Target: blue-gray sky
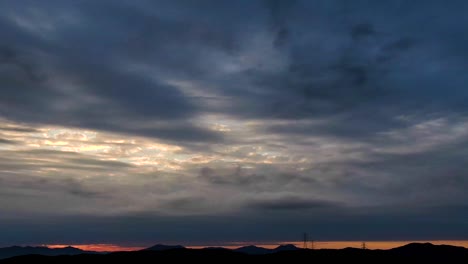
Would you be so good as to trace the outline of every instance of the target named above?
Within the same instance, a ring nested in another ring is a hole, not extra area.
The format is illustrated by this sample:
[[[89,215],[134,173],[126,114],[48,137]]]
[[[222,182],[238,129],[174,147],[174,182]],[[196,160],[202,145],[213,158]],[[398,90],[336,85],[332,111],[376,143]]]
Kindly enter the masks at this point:
[[[468,19],[467,1],[346,1],[342,0],[304,1],[259,0],[255,1],[90,1],[53,1],[0,1],[0,245],[103,243],[126,245],[165,243],[214,243],[232,241],[297,241],[303,231],[316,240],[468,239]]]

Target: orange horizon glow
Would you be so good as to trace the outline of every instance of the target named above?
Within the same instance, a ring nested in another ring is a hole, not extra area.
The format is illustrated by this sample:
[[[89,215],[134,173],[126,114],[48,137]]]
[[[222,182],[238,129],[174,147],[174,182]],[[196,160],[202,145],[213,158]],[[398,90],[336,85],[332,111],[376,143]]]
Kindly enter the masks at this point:
[[[140,250],[145,248],[147,247],[127,246],[123,246],[115,244],[66,244],[50,244],[52,245],[47,244],[43,246],[45,246],[51,248],[62,248],[71,246],[72,247],[87,251],[106,252],[127,251],[135,251]]]
[[[409,240],[407,241],[364,241],[366,244],[366,248],[371,249],[389,249],[402,246],[411,243],[431,243],[435,245],[445,245],[460,246],[468,248],[468,240],[414,240]],[[72,244],[68,245],[62,244],[53,244],[51,245],[42,245],[51,248],[63,248],[69,246],[88,251],[104,252],[127,251],[134,251],[144,249],[153,245],[143,246],[126,246],[115,244]],[[210,245],[211,244],[203,245],[187,245],[186,248],[198,249],[208,247],[221,247],[229,249],[235,249],[243,246],[254,245],[261,247],[272,249],[285,244],[292,244],[300,248],[304,245],[303,241],[285,241],[276,243],[260,242],[234,242],[222,244]],[[361,248],[363,241],[314,241],[313,246],[314,249],[340,249],[348,247]],[[312,249],[312,242],[309,241],[307,247]]]

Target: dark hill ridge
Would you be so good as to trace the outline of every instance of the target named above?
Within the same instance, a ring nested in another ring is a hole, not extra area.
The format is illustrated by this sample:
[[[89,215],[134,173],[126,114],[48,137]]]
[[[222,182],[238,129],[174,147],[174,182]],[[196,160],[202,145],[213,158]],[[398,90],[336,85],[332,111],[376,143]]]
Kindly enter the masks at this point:
[[[460,246],[444,245],[435,245],[431,243],[411,243],[403,246],[391,249],[391,250],[402,251],[408,251],[423,250],[427,250],[436,248],[443,249],[461,250],[465,250],[468,249]]]
[[[69,255],[75,255],[87,253],[89,254],[98,252],[84,251],[77,248],[72,247],[56,248],[50,248],[41,246],[37,247],[25,246],[27,247],[13,246],[11,247],[0,248],[0,259],[10,258],[14,256],[31,255],[31,254],[48,256]]]
[[[317,250],[305,249],[299,249],[295,247],[278,247],[281,249],[287,248],[295,250],[281,250],[265,254],[249,254],[246,252],[239,252],[240,249],[249,250],[260,252],[263,248],[252,246],[244,247],[234,250],[219,248],[191,249],[181,247],[164,250],[147,250],[123,252],[117,252],[106,254],[86,254],[53,256],[31,255],[14,257],[8,259],[0,260],[0,264],[7,263],[33,263],[43,261],[47,263],[79,263],[96,261],[100,261],[146,263],[154,263],[160,261],[176,261],[180,260],[199,261],[247,261],[251,260],[256,261],[307,261],[328,262],[338,261],[340,262],[363,261],[367,263],[397,263],[404,262],[408,260],[417,262],[428,263],[468,263],[468,248],[442,245],[422,244],[413,243],[401,247],[388,250],[365,250],[356,248],[334,249],[321,249]],[[277,249],[264,249],[271,251]]]
[[[300,249],[295,246],[291,244],[287,244],[285,245],[281,245],[276,248],[273,250],[274,252],[287,251],[292,251]]]
[[[153,246],[142,250],[145,251],[162,251],[172,249],[181,249],[186,248],[180,245],[169,245],[157,244]]]
[[[264,247],[258,247],[253,245],[242,247],[233,250],[236,252],[244,253],[250,255],[256,255],[269,254],[284,251],[298,250],[300,249],[291,244],[286,244],[288,245],[281,245],[276,248],[272,249],[262,248]]]
[[[265,248],[259,247],[252,245],[248,246],[246,246],[235,249],[233,251],[251,255],[258,255],[267,254],[271,253],[271,249],[267,249]]]
[[[423,254],[426,252],[442,252],[445,254],[453,254],[455,255],[460,254],[467,253],[468,249],[463,247],[447,245],[434,245],[430,243],[412,243],[399,247],[388,250],[395,254],[404,255],[408,256],[418,254]]]

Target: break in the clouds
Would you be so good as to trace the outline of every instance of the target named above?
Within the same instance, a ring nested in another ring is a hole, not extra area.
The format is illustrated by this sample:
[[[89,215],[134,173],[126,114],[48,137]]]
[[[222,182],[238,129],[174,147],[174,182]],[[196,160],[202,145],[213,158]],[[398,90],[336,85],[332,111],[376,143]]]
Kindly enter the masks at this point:
[[[302,232],[308,232],[317,240],[344,239],[467,239],[468,161],[468,74],[467,2],[463,1],[274,1],[25,1],[0,2],[0,209],[0,244],[85,243],[143,244],[157,242],[196,243],[231,241],[276,241],[297,240]]]

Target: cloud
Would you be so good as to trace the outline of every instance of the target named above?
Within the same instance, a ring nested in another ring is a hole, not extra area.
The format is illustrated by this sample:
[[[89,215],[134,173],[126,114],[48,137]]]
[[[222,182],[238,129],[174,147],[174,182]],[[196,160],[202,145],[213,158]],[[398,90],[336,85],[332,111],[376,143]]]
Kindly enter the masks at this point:
[[[15,127],[0,127],[0,130],[6,131],[17,132],[38,132],[38,131],[32,128]]]
[[[200,178],[209,182],[216,185],[226,185],[243,186],[247,186],[253,184],[261,184],[262,181],[266,181],[268,179],[263,175],[259,175],[251,174],[249,175],[242,172],[242,169],[239,165],[237,168],[226,171],[226,170],[219,169],[216,171],[208,167],[203,167],[200,171]]]
[[[139,62],[126,60],[124,52],[120,59],[113,55],[122,48],[117,45],[110,45],[108,50],[94,51],[94,43],[98,41],[107,42],[120,37],[116,32],[110,32],[105,38],[96,31],[89,32],[86,23],[94,23],[96,29],[106,31],[103,24],[105,20],[91,16],[82,17],[83,23],[79,26],[75,24],[70,25],[75,33],[68,38],[66,32],[61,29],[57,21],[49,21],[56,35],[53,39],[34,38],[32,30],[40,30],[36,28],[24,28],[23,23],[34,23],[34,14],[44,12],[44,6],[33,6],[30,13],[13,4],[10,16],[5,17],[2,26],[5,32],[19,32],[23,34],[6,34],[4,46],[1,53],[2,79],[3,95],[0,110],[3,116],[10,119],[36,123],[55,124],[99,129],[159,137],[171,140],[203,141],[218,140],[222,137],[210,130],[191,123],[188,119],[196,115],[198,107],[175,87],[165,83],[160,79],[155,79],[131,68],[138,67]],[[66,48],[76,39],[82,42],[80,51],[70,51]],[[61,12],[59,7],[49,10],[53,12]],[[83,12],[88,7],[82,6]],[[121,22],[115,21],[117,26]]]
[[[278,199],[274,199],[255,201],[250,204],[249,207],[260,210],[287,210],[285,211],[294,210],[304,210],[313,209],[317,210],[334,208],[333,207],[337,205],[332,204],[334,203],[323,201],[310,199],[306,199],[298,197],[290,196],[292,197],[283,197]]]
[[[120,243],[124,240],[126,245],[148,246],[154,244],[155,236],[160,241],[178,242],[188,244],[215,244],[227,241],[241,241],[245,239],[252,241],[298,241],[304,231],[309,232],[314,240],[321,241],[330,239],[335,240],[357,239],[362,240],[375,240],[384,237],[392,239],[426,240],[434,238],[427,233],[444,236],[453,239],[465,239],[460,231],[466,230],[466,225],[461,221],[454,222],[441,232],[440,225],[446,225],[448,221],[447,217],[461,219],[466,218],[466,207],[453,207],[448,210],[439,208],[429,207],[422,210],[414,211],[398,210],[388,210],[384,214],[385,208],[379,210],[374,208],[346,209],[340,212],[322,212],[318,214],[306,214],[299,215],[292,212],[287,213],[281,212],[270,214],[243,215],[211,216],[164,216],[156,214],[139,214],[102,217],[79,215],[63,217],[56,217],[54,223],[44,217],[36,217],[34,227],[30,225],[23,219],[10,220],[3,218],[1,222],[3,226],[10,227],[4,231],[5,237],[12,236],[12,230],[17,230],[12,240],[0,242],[6,246],[10,241],[17,244],[28,243],[38,244],[62,241],[66,243],[98,243],[104,241],[110,243]],[[69,234],[65,239],[56,239],[63,233]],[[200,238],[200,233],[205,235]]]
[[[356,40],[360,38],[372,36],[372,35],[376,34],[376,32],[372,24],[366,23],[361,23],[356,25],[352,28],[351,33],[352,38]]]
[[[0,4],[2,43],[0,47],[0,206],[12,221],[0,218],[0,230],[19,243],[46,243],[60,232],[70,234],[70,241],[105,238],[111,241],[149,241],[155,237],[169,241],[196,240],[201,232],[207,240],[293,239],[313,224],[318,237],[326,239],[401,239],[406,236],[423,237],[426,231],[437,238],[462,238],[467,226],[457,220],[467,218],[461,210],[466,207],[467,107],[467,33],[466,1],[455,1],[442,5],[437,1],[395,1],[384,3],[329,1],[203,1],[195,3],[184,1],[99,2],[28,1]],[[33,219],[43,227],[37,230],[24,219]],[[57,219],[57,231],[45,220],[51,218]],[[72,231],[66,223],[76,223]]]
[[[0,138],[0,144],[14,145],[19,143],[16,142],[11,140],[5,139]]]
[[[296,1],[291,1],[285,2],[274,0],[268,0],[264,2],[269,14],[269,18],[271,25],[271,29],[274,35],[273,46],[277,48],[280,48],[286,45],[289,39],[291,32],[291,30],[288,24],[289,17],[291,9],[296,5]]]
[[[74,4],[76,13],[66,4],[56,5],[49,12],[68,11],[70,19],[63,21],[49,18],[41,23],[33,23],[42,18],[44,6],[33,5],[33,11],[23,10],[19,4],[8,7],[11,14],[4,18],[3,28],[8,33],[3,54],[4,71],[9,71],[9,87],[23,87],[5,92],[11,111],[3,110],[3,115],[18,120],[70,125],[151,136],[166,139],[209,142],[222,140],[222,135],[204,127],[197,126],[189,120],[212,111],[242,118],[264,118],[299,119],[347,113],[364,118],[368,109],[381,108],[377,118],[383,122],[404,111],[415,111],[427,103],[419,87],[429,87],[425,91],[437,92],[439,83],[423,80],[428,77],[429,65],[437,65],[449,40],[440,39],[433,43],[432,35],[404,26],[434,11],[429,8],[421,8],[419,14],[384,21],[373,14],[381,11],[381,7],[357,3],[352,7],[346,7],[346,22],[329,20],[321,14],[315,17],[305,16],[306,10],[326,10],[330,13],[340,14],[345,7],[339,3],[327,6],[320,2],[314,3],[265,1],[239,4],[224,20],[215,12],[231,8],[230,3],[206,5],[206,10],[179,3],[156,6],[148,4]],[[464,77],[449,75],[457,93],[433,105],[437,110],[451,108],[460,96],[465,97],[459,88]],[[434,21],[434,31],[443,32],[452,22],[451,18]],[[174,85],[183,81],[206,87],[198,91]],[[205,106],[206,98],[229,101],[214,108]],[[392,14],[403,12],[398,4],[390,4],[385,7]],[[73,41],[82,43],[80,51],[66,49]],[[274,50],[275,43],[282,43],[287,39],[288,43],[286,50]],[[245,12],[258,14],[258,19],[243,20]],[[463,67],[457,59],[446,62],[456,68]],[[414,10],[418,4],[405,4],[405,10]],[[97,16],[93,10],[106,10],[106,16]],[[106,49],[96,49],[94,43],[105,43]],[[321,25],[323,21],[337,29],[332,31]],[[49,38],[38,38],[37,32],[54,36]],[[173,12],[173,16],[166,16],[158,9]],[[437,76],[445,76],[444,70],[439,66]],[[373,35],[373,39],[363,40],[359,36]],[[242,30],[249,22],[254,26],[249,30]],[[305,32],[308,24],[318,25]],[[42,78],[31,78],[31,72]],[[416,76],[420,85],[414,87]],[[406,65],[407,69],[402,71],[400,65]],[[438,46],[436,51],[429,43]],[[111,26],[120,30],[108,30]],[[239,85],[232,85],[233,79]],[[221,23],[211,23],[220,19]]]

